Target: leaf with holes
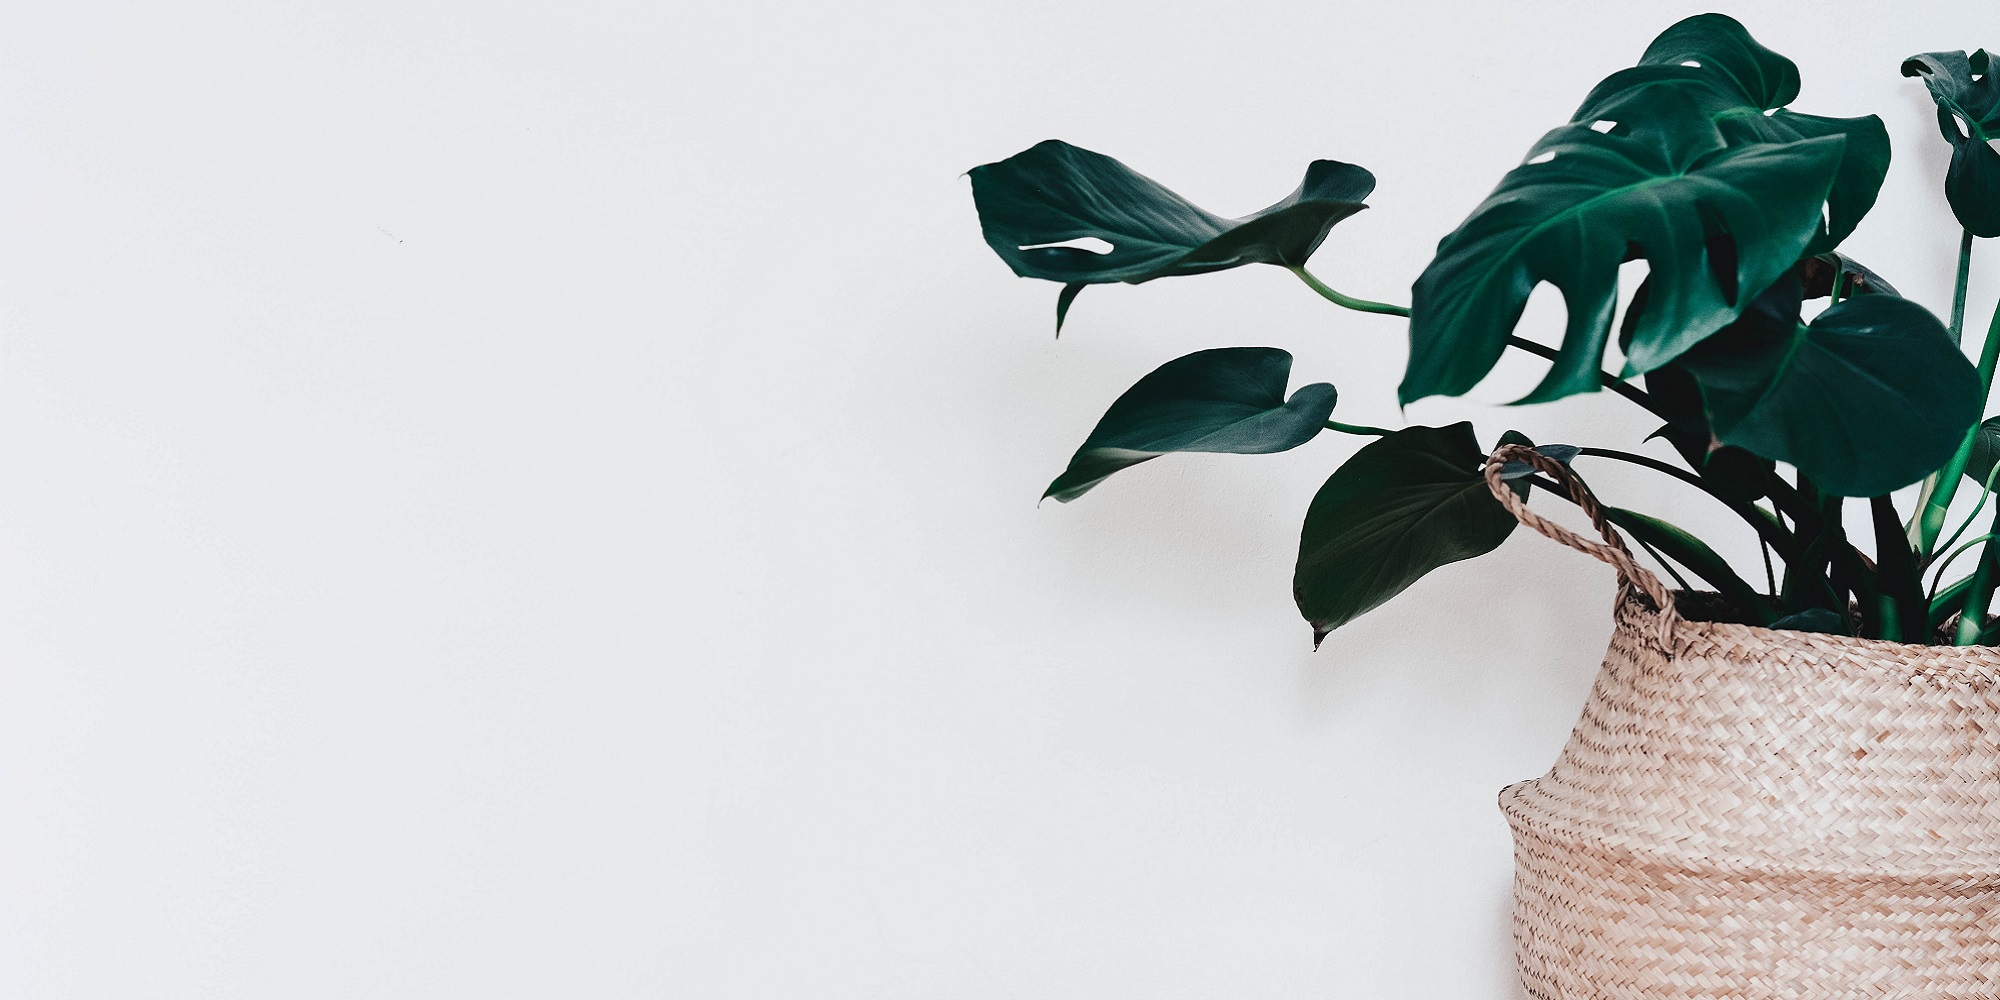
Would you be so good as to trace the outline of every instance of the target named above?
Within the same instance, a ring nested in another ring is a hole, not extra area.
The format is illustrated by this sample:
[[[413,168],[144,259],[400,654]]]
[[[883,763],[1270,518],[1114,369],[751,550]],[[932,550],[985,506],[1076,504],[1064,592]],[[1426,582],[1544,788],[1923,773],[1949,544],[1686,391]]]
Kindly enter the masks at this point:
[[[1410,357],[1400,392],[1402,402],[1467,392],[1494,367],[1536,284],[1546,280],[1562,290],[1569,316],[1563,342],[1546,378],[1522,402],[1544,401],[1596,389],[1616,303],[1618,267],[1631,254],[1649,262],[1652,294],[1633,331],[1625,375],[1656,369],[1736,318],[1747,299],[1773,282],[1797,261],[1820,224],[1822,203],[1841,161],[1844,139],[1829,136],[1788,143],[1728,147],[1714,125],[1689,114],[1690,127],[1671,133],[1605,134],[1580,124],[1550,131],[1459,228],[1440,242],[1436,256],[1414,285]],[[1687,96],[1670,91],[1647,96],[1650,102],[1691,102]]]
[[[1978,374],[1954,345],[1941,322],[1916,302],[1885,294],[1857,296],[1825,309],[1810,325],[1799,323],[1800,279],[1796,269],[1760,297],[1742,320],[1683,355],[1677,362],[1699,385],[1709,426],[1715,439],[1772,460],[1790,463],[1827,492],[1847,496],[1878,496],[1910,483],[1945,464],[1980,414],[1982,391]]]
[[[1293,591],[1300,610],[1313,629],[1315,646],[1330,631],[1389,600],[1427,573],[1443,565],[1481,555],[1497,547],[1515,527],[1515,518],[1494,498],[1479,468],[1484,457],[1469,422],[1442,427],[1409,427],[1368,444],[1334,472],[1311,501],[1303,526]]]
[[[985,240],[1018,275],[1066,283],[1064,311],[1081,285],[1119,281],[1136,283],[1171,275],[1199,274],[1254,263],[1302,266],[1336,223],[1366,208],[1362,200],[1374,189],[1374,176],[1361,166],[1330,160],[1313,161],[1299,187],[1288,197],[1254,214],[1233,220],[1212,214],[1111,157],[1051,139],[1007,159],[973,168],[969,174]]]
[[[1829,135],[1843,135],[1846,144],[1827,199],[1827,212],[1806,252],[1816,254],[1831,250],[1847,237],[1874,203],[1890,162],[1889,137],[1880,117],[1834,118],[1803,114],[1786,108],[1799,94],[1799,74],[1793,61],[1759,44],[1739,22],[1722,14],[1702,14],[1679,21],[1656,38],[1633,67],[1614,74],[1598,84],[1571,119],[1584,124],[1615,119],[1614,135],[1652,130],[1674,132],[1690,125],[1682,117],[1691,111],[1715,127],[1730,146],[1764,143],[1786,143]],[[1653,99],[1670,92],[1691,98],[1693,103]]]
[[[1307,384],[1285,399],[1293,356],[1276,348],[1243,347],[1205,350],[1168,362],[1138,381],[1111,405],[1059,478],[1052,482],[1044,496],[1067,502],[1077,498],[1114,473],[1170,452],[1261,454],[1281,452],[1302,445],[1323,429],[1338,397],[1334,386],[1324,383]]]
[[[1993,58],[1983,48],[1968,55],[1963,51],[1937,52],[1910,57],[1901,65],[1904,77],[1922,77],[1937,107],[1937,118],[1942,135],[1955,148],[1945,182],[1946,197],[1963,228],[1980,237],[2000,237],[2000,153],[1992,144],[2000,139],[2000,80],[1993,75]]]

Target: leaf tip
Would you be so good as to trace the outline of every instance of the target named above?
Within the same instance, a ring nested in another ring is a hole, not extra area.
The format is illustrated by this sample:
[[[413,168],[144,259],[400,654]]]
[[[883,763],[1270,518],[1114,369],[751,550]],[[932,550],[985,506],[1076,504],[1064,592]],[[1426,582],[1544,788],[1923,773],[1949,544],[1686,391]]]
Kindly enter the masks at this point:
[[[1323,641],[1332,630],[1331,626],[1326,626],[1315,624],[1313,627],[1313,643],[1312,647],[1314,652],[1318,651]]]

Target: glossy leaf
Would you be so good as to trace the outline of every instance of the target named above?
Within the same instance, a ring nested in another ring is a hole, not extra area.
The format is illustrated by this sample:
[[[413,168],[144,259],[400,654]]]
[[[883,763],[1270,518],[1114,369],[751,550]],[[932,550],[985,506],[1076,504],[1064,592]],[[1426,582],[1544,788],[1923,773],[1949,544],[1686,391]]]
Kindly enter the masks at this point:
[[[1494,499],[1479,469],[1484,455],[1468,422],[1442,427],[1409,427],[1368,444],[1333,473],[1313,499],[1303,525],[1293,591],[1301,612],[1314,629],[1315,645],[1332,630],[1387,601],[1427,573],[1443,565],[1481,555],[1498,546],[1516,526],[1515,518]]]
[[[1994,60],[1984,49],[1968,54],[1963,51],[1935,52],[1911,57],[1902,64],[1903,76],[1922,78],[1936,104],[1939,129],[1954,151],[1945,182],[1946,197],[1962,227],[1980,237],[2000,237],[2000,154],[1990,143],[2000,139],[2000,80],[1992,73]]]
[[[1472,388],[1496,363],[1536,284],[1547,280],[1563,292],[1569,318],[1562,345],[1546,379],[1522,401],[1542,401],[1596,389],[1617,298],[1617,270],[1630,253],[1649,261],[1652,297],[1637,319],[1627,357],[1627,376],[1659,367],[1733,320],[1751,295],[1772,283],[1796,262],[1818,228],[1826,192],[1840,163],[1844,140],[1831,136],[1790,143],[1727,147],[1713,123],[1698,121],[1673,133],[1602,134],[1585,125],[1564,126],[1549,133],[1460,227],[1441,242],[1436,256],[1414,285],[1410,359],[1399,395],[1405,403],[1436,394],[1460,394]],[[1650,103],[1691,101],[1686,95],[1665,91],[1647,96]]]
[[[1595,87],[1571,120],[1587,124],[1614,119],[1616,134],[1684,128],[1688,102],[1653,100],[1668,90],[1692,98],[1693,112],[1717,129],[1729,145],[1784,143],[1830,135],[1844,136],[1845,145],[1827,200],[1828,212],[1806,252],[1819,253],[1835,248],[1852,231],[1874,203],[1891,160],[1887,130],[1878,117],[1830,118],[1793,112],[1786,107],[1797,97],[1801,81],[1794,62],[1756,42],[1740,22],[1721,14],[1701,14],[1676,23],[1655,39],[1635,66],[1612,75]]]
[[[1900,295],[1899,291],[1890,283],[1872,270],[1844,254],[1834,252],[1808,257],[1800,262],[1804,300],[1830,297],[1837,269],[1840,274],[1842,298],[1863,294],[1879,294]]]
[[[1357,165],[1328,160],[1313,161],[1299,187],[1283,200],[1247,217],[1229,220],[1209,212],[1113,158],[1052,139],[1004,160],[973,168],[969,175],[986,242],[1019,275],[1067,283],[1064,312],[1078,285],[1119,281],[1137,283],[1165,276],[1203,273],[1253,263],[1302,265],[1335,223],[1362,210],[1375,182],[1372,174]],[[1109,250],[1059,245],[1088,239],[1109,243]]]
[[[1112,404],[1063,472],[1043,495],[1065,503],[1079,497],[1111,474],[1170,452],[1261,454],[1285,451],[1305,443],[1321,431],[1338,397],[1334,386],[1322,382],[1303,386],[1287,400],[1285,394],[1293,356],[1276,348],[1244,347],[1205,350],[1171,361],[1139,380]]]
[[[1952,343],[1942,323],[1916,302],[1889,295],[1861,295],[1825,309],[1809,326],[1799,323],[1800,277],[1796,270],[1761,296],[1742,320],[1678,359],[1699,385],[1713,438],[1769,459],[1790,463],[1828,492],[1848,496],[1877,496],[1913,482],[1949,460],[1979,414],[1982,393],[1978,374]]]

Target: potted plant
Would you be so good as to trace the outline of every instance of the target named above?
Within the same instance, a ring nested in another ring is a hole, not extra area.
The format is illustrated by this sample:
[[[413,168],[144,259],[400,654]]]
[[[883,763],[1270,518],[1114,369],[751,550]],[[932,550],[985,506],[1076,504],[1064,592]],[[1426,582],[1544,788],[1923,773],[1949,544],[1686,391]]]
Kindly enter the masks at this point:
[[[1117,397],[1045,495],[1072,502],[1121,469],[1173,452],[1275,453],[1329,432],[1373,438],[1329,477],[1305,510],[1293,590],[1315,642],[1439,567],[1493,551],[1519,522],[1617,566],[1622,584],[1611,647],[1581,722],[1551,773],[1501,793],[1516,839],[1516,942],[1523,980],[1536,997],[1997,996],[2000,988],[2000,627],[1989,614],[2000,579],[2000,515],[1985,514],[2000,469],[2000,419],[1980,423],[2000,355],[2000,308],[1970,360],[1961,343],[1974,238],[2000,236],[2000,80],[1986,51],[1925,53],[1901,64],[1928,87],[1953,155],[1943,188],[1961,232],[1954,299],[1941,318],[1838,249],[1872,206],[1890,163],[1889,136],[1878,117],[1830,118],[1793,111],[1798,69],[1725,15],[1705,14],[1669,26],[1637,60],[1591,89],[1570,121],[1545,134],[1416,276],[1408,307],[1349,297],[1306,269],[1337,223],[1363,209],[1375,179],[1356,164],[1317,160],[1291,195],[1243,219],[1212,215],[1112,158],[1053,140],[970,172],[984,238],[1016,274],[1058,282],[1056,329],[1086,285],[1199,274],[1258,262],[1287,268],[1335,306],[1408,318],[1410,348],[1401,401],[1468,392],[1512,349],[1547,359],[1547,374],[1522,403],[1611,390],[1652,415],[1681,464],[1599,445],[1538,444],[1513,431],[1482,444],[1469,423],[1387,429],[1338,421],[1333,384],[1288,387],[1292,356],[1274,347],[1223,347],[1168,361]],[[1764,579],[1753,583],[1693,533],[1593,494],[1582,471],[1598,461],[1637,463],[1727,506],[1764,551]],[[1530,292],[1543,281],[1561,290],[1568,318],[1559,343],[1543,344],[1516,331]],[[1582,509],[1599,537],[1583,537],[1540,515],[1541,496]],[[1873,547],[1849,537],[1849,498],[1864,498]],[[1619,266],[1635,259],[1650,270],[1620,310]],[[1668,589],[1624,547],[1628,535],[1675,579]],[[1920,483],[1913,509],[1899,511],[1890,493]],[[1972,511],[1952,524],[1953,500],[1973,493]]]

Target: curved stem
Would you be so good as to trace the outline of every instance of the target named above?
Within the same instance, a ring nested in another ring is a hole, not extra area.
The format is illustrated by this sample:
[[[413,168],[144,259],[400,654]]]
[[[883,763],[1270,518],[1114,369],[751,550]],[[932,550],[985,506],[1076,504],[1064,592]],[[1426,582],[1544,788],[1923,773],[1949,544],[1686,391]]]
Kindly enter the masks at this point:
[[[1329,287],[1300,265],[1288,268],[1310,287],[1336,305],[1362,312],[1400,316],[1406,317],[1410,315],[1410,308],[1347,296]]]
[[[1586,447],[1579,449],[1579,456],[1601,457],[1640,466],[1678,479],[1700,490],[1726,506],[1749,524],[1758,534],[1761,541],[1777,549],[1789,561],[1797,550],[1796,539],[1771,517],[1763,516],[1752,506],[1722,496],[1697,475],[1650,457],[1612,449]]]
[[[1989,533],[1971,539],[1953,549],[1938,563],[1938,567],[1927,593],[1927,600],[1935,600],[1943,575],[1953,560],[1976,545],[1996,537],[1994,534]]]
[[[1348,424],[1337,421],[1329,420],[1325,422],[1325,428],[1349,434],[1375,436],[1388,436],[1397,432],[1389,429],[1364,425]]]
[[[1669,419],[1654,403],[1650,395],[1636,386],[1607,372],[1600,371],[1600,383],[1606,388],[1628,399],[1663,420]],[[1559,355],[1556,349],[1510,334],[1507,345],[1548,360],[1554,361]]]
[[[1330,287],[1300,265],[1288,268],[1318,294],[1337,305],[1362,312],[1407,317],[1411,315],[1411,308],[1348,296]],[[1600,381],[1603,386],[1636,403],[1662,419],[1668,418],[1654,406],[1649,395],[1637,387],[1607,372],[1600,372]],[[1516,336],[1509,336],[1507,345],[1553,361],[1557,356],[1556,350]]]
[[[1982,492],[1975,506],[1958,528],[1943,542],[1936,547],[1939,549],[1950,549],[1971,526],[1992,495],[1996,477],[2000,477],[2000,463],[1996,463],[1994,469],[1990,471],[1983,484]]]

